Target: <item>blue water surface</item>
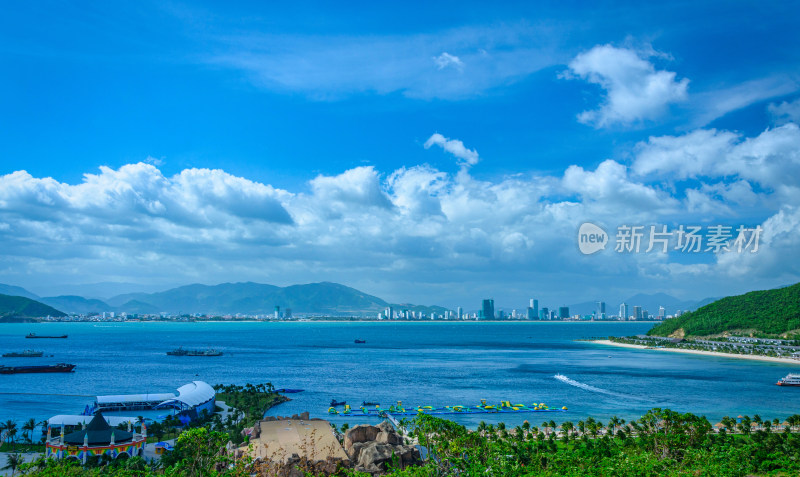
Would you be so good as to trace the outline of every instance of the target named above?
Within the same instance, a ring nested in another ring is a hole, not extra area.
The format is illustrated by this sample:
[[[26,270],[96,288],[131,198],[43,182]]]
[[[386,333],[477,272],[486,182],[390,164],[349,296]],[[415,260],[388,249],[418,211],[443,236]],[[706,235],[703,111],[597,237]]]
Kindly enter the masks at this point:
[[[447,416],[473,428],[482,420],[517,425],[526,419],[536,426],[545,420],[580,420],[590,415],[604,421],[614,415],[628,419],[638,417],[652,407],[665,407],[705,415],[715,423],[724,415],[755,414],[778,419],[799,412],[800,389],[775,386],[776,380],[788,373],[800,371],[796,365],[603,346],[576,339],[646,333],[653,323],[553,322],[398,322],[183,323],[157,322],[153,323],[61,323],[0,325],[0,349],[3,353],[33,348],[55,356],[43,358],[0,358],[5,365],[75,363],[75,373],[0,375],[0,420],[45,419],[56,414],[77,414],[99,394],[170,392],[191,380],[230,384],[271,382],[278,388],[302,388],[305,392],[291,395],[292,401],[273,408],[268,414],[286,415],[308,411],[314,416],[328,418],[327,409],[332,397],[358,406],[364,399],[386,405],[400,401],[405,405],[476,405],[482,398],[494,403],[504,400],[523,403],[541,403],[570,409],[567,413]],[[179,346],[190,348],[215,348],[225,351],[223,357],[172,357],[164,353]],[[69,339],[33,340],[23,338],[28,333],[69,335]],[[366,418],[331,417],[336,422],[362,423]],[[354,344],[355,339],[367,340],[365,344]]]

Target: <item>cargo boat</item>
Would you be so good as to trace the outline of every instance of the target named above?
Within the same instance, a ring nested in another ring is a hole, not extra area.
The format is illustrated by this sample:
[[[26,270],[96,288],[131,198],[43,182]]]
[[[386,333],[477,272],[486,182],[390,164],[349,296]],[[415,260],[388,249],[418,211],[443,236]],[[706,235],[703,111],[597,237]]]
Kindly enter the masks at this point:
[[[791,373],[784,377],[780,379],[776,384],[779,386],[800,386],[800,374],[791,374]]]
[[[165,354],[172,356],[222,356],[224,352],[212,349],[204,350],[185,350],[180,346],[177,350],[169,351]]]
[[[33,373],[65,373],[72,372],[76,365],[63,363],[53,365],[31,366],[0,366],[0,374],[10,374]]]
[[[42,357],[44,352],[38,351],[30,350],[26,350],[22,352],[12,352],[3,354],[2,357],[16,358],[25,357]]]
[[[64,339],[68,338],[68,335],[51,336],[41,335],[37,335],[34,333],[29,333],[29,334],[25,336],[25,338],[32,339]]]

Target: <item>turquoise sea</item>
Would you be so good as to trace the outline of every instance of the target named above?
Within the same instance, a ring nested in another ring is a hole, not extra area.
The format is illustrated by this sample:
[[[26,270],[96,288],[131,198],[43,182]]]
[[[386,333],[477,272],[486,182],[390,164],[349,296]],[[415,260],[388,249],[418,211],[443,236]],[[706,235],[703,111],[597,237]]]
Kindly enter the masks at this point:
[[[401,400],[406,405],[475,405],[482,399],[567,406],[567,413],[457,416],[451,417],[473,428],[482,420],[516,425],[527,419],[538,425],[545,419],[577,421],[591,415],[604,421],[614,415],[628,419],[638,417],[653,406],[704,414],[715,423],[723,416],[744,414],[783,418],[800,411],[800,388],[783,388],[773,384],[786,373],[800,371],[800,366],[754,361],[612,347],[574,340],[585,338],[645,333],[653,323],[477,322],[333,323],[311,322],[271,323],[87,323],[5,324],[0,326],[0,349],[3,353],[33,348],[52,354],[53,358],[0,358],[5,365],[76,363],[75,373],[0,375],[0,420],[44,419],[57,414],[78,414],[98,394],[171,392],[181,385],[197,379],[213,384],[272,382],[278,388],[302,388],[305,392],[289,395],[293,400],[270,410],[270,414],[287,415],[304,411],[325,418],[331,398],[358,405],[364,400],[389,404]],[[164,353],[179,346],[190,348],[218,348],[226,353],[221,357],[172,357]],[[23,338],[28,333],[69,335],[69,339],[33,340]],[[338,423],[363,421],[364,418],[331,418]],[[555,379],[556,374],[565,375],[569,380]],[[355,339],[367,340],[365,344],[354,344]]]

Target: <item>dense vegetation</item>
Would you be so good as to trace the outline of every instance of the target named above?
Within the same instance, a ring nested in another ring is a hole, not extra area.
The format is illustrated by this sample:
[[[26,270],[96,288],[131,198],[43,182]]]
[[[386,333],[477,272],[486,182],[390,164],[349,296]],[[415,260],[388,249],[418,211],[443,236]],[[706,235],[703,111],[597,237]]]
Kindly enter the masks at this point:
[[[25,297],[17,296],[13,296],[0,294],[0,318],[25,317],[38,317],[51,316],[58,317],[65,316],[64,313],[40,302]]]
[[[693,312],[688,312],[677,318],[669,319],[651,329],[648,334],[652,336],[667,336],[682,328],[686,336],[705,336],[733,330],[752,330],[757,333],[777,335],[793,330],[800,329],[800,283],[788,287],[763,291],[756,291],[737,296],[727,297],[704,306]]]
[[[527,423],[512,429],[482,423],[475,432],[451,421],[421,414],[408,424],[408,432],[431,452],[424,466],[391,471],[389,475],[400,477],[425,476],[648,476],[701,476],[796,475],[800,472],[800,435],[790,432],[800,427],[800,414],[788,418],[789,426],[778,430],[779,421],[762,420],[759,416],[723,419],[719,433],[713,432],[713,426],[703,417],[656,408],[630,423],[614,417],[605,424],[591,418],[576,423],[566,422],[559,425],[547,420],[538,428]],[[250,459],[233,460],[222,448],[229,438],[223,433],[201,427],[184,431],[178,439],[174,451],[157,466],[149,465],[138,458],[113,462],[99,461],[84,469],[76,463],[38,461],[32,464],[16,465],[15,470],[36,477],[75,476],[114,476],[147,477],[162,475],[173,476],[251,476]],[[367,476],[347,470],[344,475]]]

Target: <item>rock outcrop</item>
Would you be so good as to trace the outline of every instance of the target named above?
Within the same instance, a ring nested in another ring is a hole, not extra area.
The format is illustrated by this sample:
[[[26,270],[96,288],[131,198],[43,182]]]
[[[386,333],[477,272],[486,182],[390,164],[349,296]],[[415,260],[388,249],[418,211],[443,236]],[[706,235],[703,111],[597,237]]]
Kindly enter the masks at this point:
[[[344,440],[344,448],[356,470],[367,472],[373,475],[380,475],[384,473],[390,468],[404,468],[411,465],[417,465],[421,463],[420,451],[413,445],[404,445],[402,436],[398,434],[387,419],[377,426],[365,425],[359,425],[347,430]]]
[[[351,463],[347,460],[331,457],[329,457],[324,460],[310,460],[297,454],[293,454],[284,461],[277,462],[265,461],[257,461],[254,465],[253,469],[255,475],[259,476],[282,477],[304,477],[308,475],[331,476],[345,474],[345,469],[351,468]]]

